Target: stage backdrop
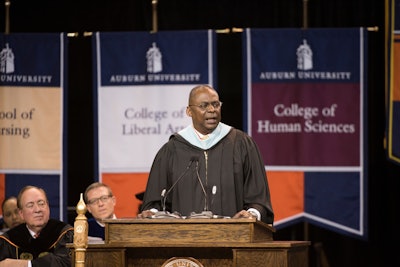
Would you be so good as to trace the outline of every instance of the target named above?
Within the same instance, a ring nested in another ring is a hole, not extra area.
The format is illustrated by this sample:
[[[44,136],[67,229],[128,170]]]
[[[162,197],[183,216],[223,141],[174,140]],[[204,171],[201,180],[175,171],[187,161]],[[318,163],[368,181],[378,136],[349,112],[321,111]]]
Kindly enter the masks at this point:
[[[308,222],[341,233],[361,238],[367,238],[367,174],[365,169],[367,156],[366,146],[367,140],[365,79],[367,41],[365,29],[246,29],[243,38],[245,72],[244,77],[246,91],[244,97],[245,114],[244,118],[248,132],[256,141],[262,152],[271,189],[272,202],[276,215],[274,226],[278,229],[302,221]]]
[[[137,215],[140,201],[136,198],[136,194],[143,192],[147,183],[148,173],[156,153],[174,132],[178,131],[192,122],[185,112],[188,100],[189,91],[197,84],[208,84],[215,85],[215,51],[216,47],[215,32],[210,30],[195,31],[163,32],[158,33],[140,32],[96,33],[93,39],[93,43],[95,74],[95,84],[94,89],[97,102],[95,136],[96,158],[98,174],[96,179],[104,182],[111,186],[117,198],[116,213],[117,217],[132,217]]]
[[[386,16],[388,28],[386,33],[387,47],[386,51],[387,61],[386,73],[387,85],[387,105],[386,109],[387,115],[386,133],[388,158],[394,162],[400,164],[400,77],[396,74],[400,72],[400,0],[388,0],[389,5]]]
[[[66,36],[62,34],[16,34],[0,34],[0,166],[0,201],[11,195],[17,195],[20,189],[26,185],[35,185],[44,188],[48,194],[51,210],[51,217],[66,220],[67,194],[67,184],[65,172],[65,155],[66,139],[63,134],[65,130],[65,87],[66,75],[65,71],[66,61]]]

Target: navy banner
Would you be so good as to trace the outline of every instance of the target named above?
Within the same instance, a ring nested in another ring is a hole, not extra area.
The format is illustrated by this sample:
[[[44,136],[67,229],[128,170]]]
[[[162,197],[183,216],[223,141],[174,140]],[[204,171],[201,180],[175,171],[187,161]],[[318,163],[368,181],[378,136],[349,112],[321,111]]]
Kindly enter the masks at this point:
[[[196,84],[208,84],[215,85],[216,60],[215,51],[216,47],[215,32],[208,30],[196,31],[162,32],[157,33],[141,32],[97,33],[93,39],[95,72],[95,94],[97,98],[97,129],[96,133],[97,149],[98,178],[111,186],[118,199],[118,203],[116,212],[118,216],[133,216],[137,214],[139,201],[132,197],[137,193],[144,192],[150,167],[157,151],[168,139],[171,134],[185,127],[191,123],[190,118],[185,113],[189,92]]]
[[[65,174],[64,149],[66,145],[66,138],[63,133],[65,129],[65,105],[64,100],[66,75],[65,70],[67,54],[66,47],[66,36],[62,34],[0,34],[1,55],[0,60],[0,200],[11,195],[16,196],[21,188],[26,185],[35,185],[44,188],[48,194],[51,210],[51,216],[62,220],[66,219],[67,195],[67,182],[64,178]]]
[[[245,89],[245,105],[247,112],[244,119],[248,132],[259,145],[266,164],[276,218],[275,226],[279,228],[300,221],[306,221],[346,234],[365,238],[367,234],[367,215],[366,211],[367,195],[367,179],[365,171],[366,151],[366,96],[365,92],[366,48],[366,31],[362,29],[312,29],[308,30],[294,29],[247,29],[244,35]]]

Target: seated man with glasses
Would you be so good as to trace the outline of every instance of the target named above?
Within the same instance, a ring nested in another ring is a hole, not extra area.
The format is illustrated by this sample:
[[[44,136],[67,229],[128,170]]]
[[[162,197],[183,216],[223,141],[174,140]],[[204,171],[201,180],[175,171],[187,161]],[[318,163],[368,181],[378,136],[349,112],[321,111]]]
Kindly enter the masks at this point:
[[[105,225],[103,222],[104,219],[115,219],[116,217],[114,210],[116,203],[116,198],[113,194],[111,188],[107,185],[103,183],[99,182],[95,182],[88,186],[85,191],[84,196],[88,211],[93,217],[88,219],[88,233],[89,241],[98,240],[105,240]]]
[[[24,222],[4,233],[0,238],[0,266],[25,267],[45,267],[49,266],[56,267],[67,267],[71,266],[71,253],[70,249],[66,247],[66,243],[73,243],[74,231],[72,226],[64,222],[50,218],[50,209],[48,199],[44,190],[35,186],[25,186],[19,193],[17,199],[17,203],[20,214]]]

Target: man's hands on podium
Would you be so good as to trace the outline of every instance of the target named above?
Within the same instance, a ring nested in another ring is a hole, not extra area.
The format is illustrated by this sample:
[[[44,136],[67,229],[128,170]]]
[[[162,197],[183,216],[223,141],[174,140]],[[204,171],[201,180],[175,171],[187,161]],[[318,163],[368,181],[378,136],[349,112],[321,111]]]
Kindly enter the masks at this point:
[[[150,218],[154,215],[156,215],[154,214],[156,213],[151,210],[145,210],[143,211],[137,215],[137,218],[142,219],[146,218]]]
[[[258,217],[256,213],[248,210],[241,210],[232,217],[234,219],[243,218],[247,218],[251,219],[252,218],[256,218]]]

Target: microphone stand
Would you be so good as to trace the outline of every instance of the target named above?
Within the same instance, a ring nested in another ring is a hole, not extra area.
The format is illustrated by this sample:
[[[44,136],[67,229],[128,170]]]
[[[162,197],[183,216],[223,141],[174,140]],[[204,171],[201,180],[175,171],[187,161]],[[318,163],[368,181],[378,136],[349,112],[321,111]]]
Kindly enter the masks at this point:
[[[197,178],[199,182],[202,189],[205,200],[204,206],[204,210],[200,213],[197,213],[193,212],[187,217],[190,218],[212,218],[214,217],[213,212],[208,210],[207,193],[201,179],[199,174],[198,167],[199,162],[197,160],[196,163],[196,172]]]
[[[178,213],[177,212],[171,213],[167,211],[166,210],[166,195],[170,192],[166,192],[166,189],[163,189],[161,193],[162,201],[163,201],[162,204],[163,210],[161,211],[156,212],[155,214],[150,217],[153,218],[182,218],[182,216]],[[170,187],[172,188],[175,184],[174,185]],[[177,182],[179,179],[178,177]],[[187,166],[190,167],[190,166],[191,165]]]
[[[182,218],[181,214],[177,212],[169,213],[171,212],[166,211],[166,201],[167,197],[172,190],[176,185],[185,175],[190,168],[192,164],[196,159],[195,157],[192,157],[188,165],[185,170],[177,179],[172,185],[167,192],[164,188],[161,193],[162,201],[162,206],[163,210],[161,211],[156,212],[151,218]]]
[[[167,211],[159,211],[157,212],[153,215],[150,217],[156,219],[169,218],[182,219],[182,216],[177,212],[171,213]]]

